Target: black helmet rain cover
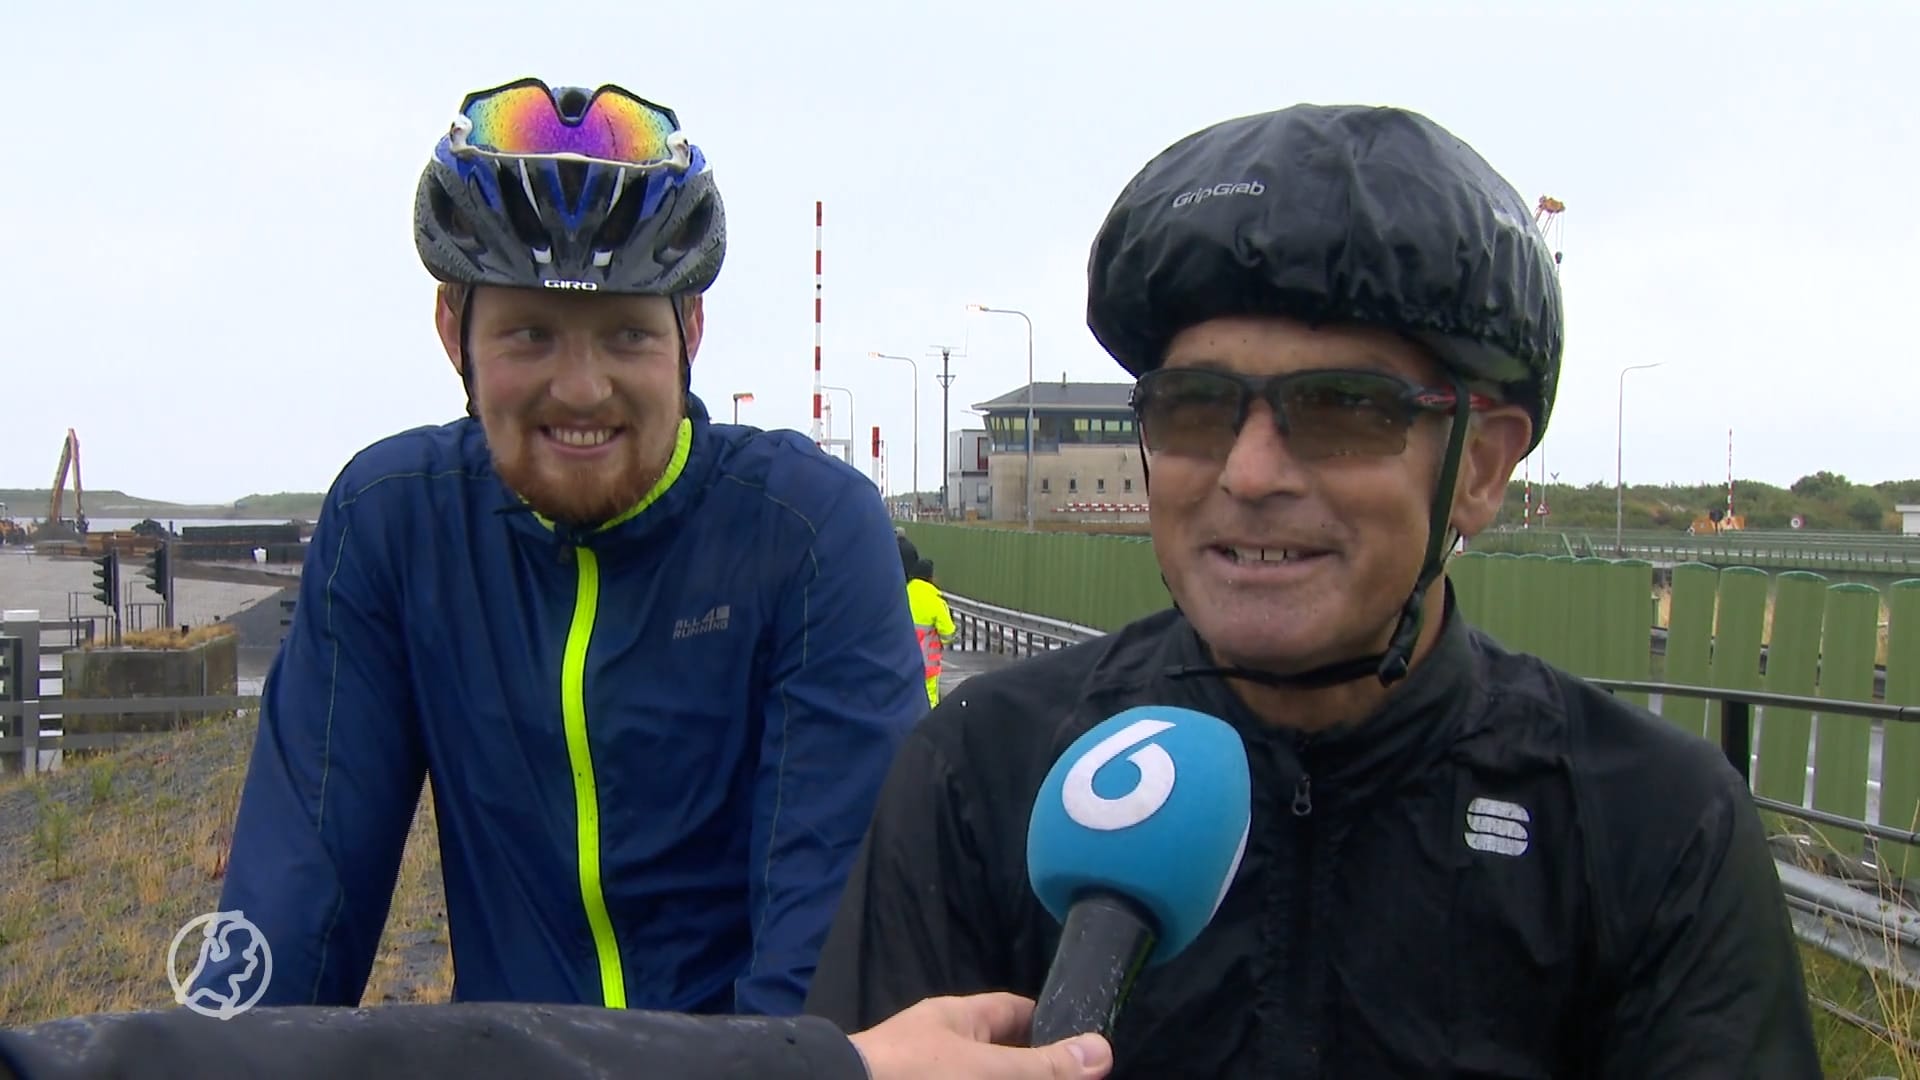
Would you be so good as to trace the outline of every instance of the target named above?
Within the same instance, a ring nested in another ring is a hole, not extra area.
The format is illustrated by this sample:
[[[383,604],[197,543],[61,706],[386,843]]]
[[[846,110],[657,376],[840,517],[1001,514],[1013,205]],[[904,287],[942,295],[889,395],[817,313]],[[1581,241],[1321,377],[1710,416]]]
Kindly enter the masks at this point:
[[[1158,366],[1171,339],[1180,329],[1219,316],[1272,313],[1316,324],[1359,322],[1396,330],[1428,347],[1463,380],[1494,384],[1533,414],[1536,446],[1551,412],[1563,346],[1562,302],[1556,263],[1522,196],[1465,143],[1419,113],[1386,107],[1297,105],[1286,109],[1223,121],[1181,139],[1152,159],[1122,191],[1099,230],[1089,258],[1088,324],[1096,339],[1135,377]]]

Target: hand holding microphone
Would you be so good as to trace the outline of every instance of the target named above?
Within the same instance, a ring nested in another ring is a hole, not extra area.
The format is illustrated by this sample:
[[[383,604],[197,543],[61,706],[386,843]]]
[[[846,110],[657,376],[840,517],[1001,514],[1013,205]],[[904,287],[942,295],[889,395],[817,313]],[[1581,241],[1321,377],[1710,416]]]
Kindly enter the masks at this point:
[[[1090,729],[1066,750],[1044,780],[1031,816],[1028,840],[1028,874],[1037,898],[1064,925],[1061,940],[1034,1013],[1032,1045],[1045,1045],[1076,1034],[1094,1032],[1111,1038],[1113,1023],[1141,969],[1170,960],[1193,942],[1218,910],[1245,851],[1251,814],[1249,770],[1240,734],[1219,718],[1188,709],[1151,706],[1131,708]]]

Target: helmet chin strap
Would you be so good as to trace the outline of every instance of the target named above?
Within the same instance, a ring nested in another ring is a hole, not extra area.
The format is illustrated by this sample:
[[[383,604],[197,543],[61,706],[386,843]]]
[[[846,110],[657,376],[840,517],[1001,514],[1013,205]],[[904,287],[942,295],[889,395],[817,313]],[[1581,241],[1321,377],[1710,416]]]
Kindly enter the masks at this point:
[[[1424,562],[1411,594],[1402,606],[1384,652],[1338,661],[1293,674],[1239,665],[1181,665],[1167,671],[1170,678],[1210,676],[1241,679],[1273,687],[1297,689],[1316,689],[1350,682],[1372,675],[1388,687],[1406,677],[1423,620],[1423,607],[1427,592],[1444,570],[1451,532],[1450,522],[1452,499],[1467,431],[1471,401],[1466,388],[1457,377],[1452,379],[1455,396],[1455,408],[1445,456],[1440,470],[1429,525],[1429,536]]]
[[[463,294],[459,325],[460,372],[467,399],[466,410],[469,417],[478,418],[473,396],[472,369],[472,359],[469,346],[475,286],[468,286]]]

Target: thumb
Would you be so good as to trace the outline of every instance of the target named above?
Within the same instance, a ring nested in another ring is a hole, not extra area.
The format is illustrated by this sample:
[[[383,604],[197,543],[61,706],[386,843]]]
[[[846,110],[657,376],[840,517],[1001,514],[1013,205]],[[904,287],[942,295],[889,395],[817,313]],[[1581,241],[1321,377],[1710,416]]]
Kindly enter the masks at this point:
[[[1113,1054],[1110,1046],[1104,1038],[1096,1034],[1083,1034],[1039,1048],[1034,1051],[1043,1056],[1049,1080],[1100,1080],[1108,1075],[1113,1063]]]

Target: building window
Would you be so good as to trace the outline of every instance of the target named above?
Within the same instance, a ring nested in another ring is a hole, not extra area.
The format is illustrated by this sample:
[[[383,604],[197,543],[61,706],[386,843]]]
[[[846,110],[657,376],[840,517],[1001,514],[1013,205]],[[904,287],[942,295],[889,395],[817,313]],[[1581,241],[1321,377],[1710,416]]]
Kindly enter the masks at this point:
[[[1069,478],[1068,487],[1069,494],[1077,493],[1078,489],[1077,484],[1077,478]]]
[[[1098,478],[1096,481],[1096,493],[1103,494],[1106,492],[1106,483],[1104,478]]]
[[[1131,478],[1123,478],[1123,492],[1128,493],[1133,493],[1133,482]]]
[[[1042,477],[1039,481],[1039,491],[1042,493],[1050,493],[1050,478],[1046,477]]]

